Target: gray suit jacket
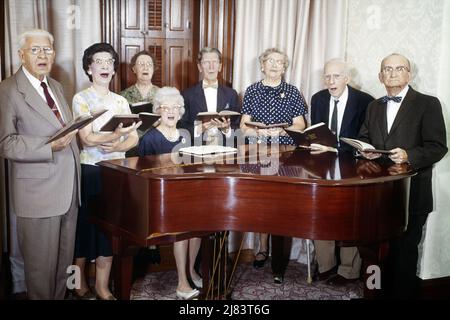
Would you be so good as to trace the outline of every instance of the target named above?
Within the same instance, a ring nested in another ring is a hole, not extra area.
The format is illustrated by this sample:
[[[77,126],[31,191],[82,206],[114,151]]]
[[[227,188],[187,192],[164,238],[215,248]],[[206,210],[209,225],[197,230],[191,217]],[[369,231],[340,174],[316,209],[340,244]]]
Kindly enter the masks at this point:
[[[79,151],[75,139],[70,145],[61,151],[53,153],[49,144],[45,144],[46,140],[62,126],[45,101],[33,87],[25,75],[21,68],[16,74],[0,83],[0,152],[0,156],[9,160],[11,166],[10,187],[11,197],[16,214],[20,217],[40,218],[58,216],[66,213],[69,209],[74,191],[79,193],[80,179],[80,170]],[[72,114],[64,97],[61,85],[56,81],[48,77],[48,83],[56,98],[63,117],[66,121],[72,119]],[[74,185],[75,176],[77,180]]]

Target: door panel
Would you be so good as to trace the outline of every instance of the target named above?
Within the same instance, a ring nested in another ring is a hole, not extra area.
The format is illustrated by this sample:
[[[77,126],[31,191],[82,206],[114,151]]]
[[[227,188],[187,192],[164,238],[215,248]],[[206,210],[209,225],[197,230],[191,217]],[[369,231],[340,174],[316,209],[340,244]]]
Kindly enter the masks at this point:
[[[135,54],[144,49],[144,39],[140,38],[122,38],[122,43],[121,58],[122,56],[121,67],[122,75],[121,80],[121,84],[122,90],[130,86],[136,82],[136,78],[133,72],[132,72],[130,63],[131,59]]]
[[[122,3],[121,12],[122,22],[122,26],[121,31],[122,37],[141,37],[145,35],[146,29],[146,23],[145,16],[146,18],[145,5],[145,0],[123,0]]]
[[[161,87],[166,85],[166,80],[165,71],[166,67],[165,50],[165,39],[153,39],[147,38],[145,42],[145,46],[147,50],[151,53],[154,59],[154,73],[152,79],[152,83],[157,86]]]

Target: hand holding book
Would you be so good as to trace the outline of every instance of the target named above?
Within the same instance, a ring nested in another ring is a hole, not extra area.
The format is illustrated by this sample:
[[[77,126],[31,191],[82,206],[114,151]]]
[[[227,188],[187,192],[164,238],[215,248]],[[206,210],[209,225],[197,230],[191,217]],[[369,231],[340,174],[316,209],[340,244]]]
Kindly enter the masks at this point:
[[[59,130],[52,136],[46,141],[46,144],[50,143],[59,139],[65,136],[75,130],[78,130],[86,126],[91,123],[106,112],[108,110],[104,109],[92,114],[85,114],[78,117],[69,122],[69,123]]]
[[[99,131],[115,131],[121,123],[123,128],[125,128],[142,121],[141,130],[145,130],[151,127],[160,117],[160,115],[144,112],[138,114],[120,115],[116,115],[111,118]]]
[[[239,117],[241,114],[239,112],[228,110],[223,110],[219,112],[201,112],[197,114],[197,120],[204,122],[208,122],[212,120],[217,119],[222,120],[222,118],[229,119]]]
[[[393,152],[389,150],[383,150],[377,149],[372,145],[366,142],[360,141],[360,140],[342,137],[340,137],[340,140],[352,146],[362,153],[369,153],[386,154],[390,154]]]
[[[334,147],[337,142],[337,138],[323,122],[321,122],[307,128],[303,130],[285,129],[287,133],[294,141],[297,146],[305,147],[309,148],[313,144],[325,146],[330,147]]]

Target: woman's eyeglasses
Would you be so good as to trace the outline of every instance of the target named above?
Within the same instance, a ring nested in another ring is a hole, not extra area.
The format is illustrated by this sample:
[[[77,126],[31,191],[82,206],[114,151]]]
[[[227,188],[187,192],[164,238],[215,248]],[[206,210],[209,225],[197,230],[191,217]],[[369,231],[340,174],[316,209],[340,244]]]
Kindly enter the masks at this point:
[[[93,62],[97,65],[101,66],[101,65],[105,64],[109,66],[114,64],[115,60],[116,59],[111,58],[105,59],[95,58],[97,59],[93,59]]]
[[[174,106],[161,105],[161,110],[165,112],[179,112],[181,108],[182,107],[178,105]]]
[[[145,66],[149,68],[154,66],[153,63],[149,62],[137,62],[136,65],[140,67],[144,67]]]

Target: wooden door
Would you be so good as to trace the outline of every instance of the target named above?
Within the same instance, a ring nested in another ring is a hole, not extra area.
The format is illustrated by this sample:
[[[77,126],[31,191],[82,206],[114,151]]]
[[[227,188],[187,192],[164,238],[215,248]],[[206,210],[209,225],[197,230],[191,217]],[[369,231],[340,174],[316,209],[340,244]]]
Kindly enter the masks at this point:
[[[117,92],[135,83],[135,78],[129,66],[130,59],[135,53],[145,48],[154,54],[157,67],[153,79],[153,83],[158,86],[173,85],[182,90],[195,84],[200,79],[196,64],[196,60],[199,49],[205,46],[216,47],[223,52],[223,70],[219,77],[222,84],[231,85],[233,64],[232,59],[234,47],[234,22],[235,0],[100,0],[101,4],[102,34],[102,40],[111,44],[120,52],[121,67],[112,84],[112,90]]]
[[[192,84],[190,80],[192,76],[192,43],[193,39],[192,20],[194,0],[125,0],[122,4],[122,9],[121,35],[122,89],[135,83],[135,78],[130,68],[130,61],[133,55],[143,49],[150,51],[154,56],[156,66],[152,82],[158,86],[173,86],[183,90]]]

